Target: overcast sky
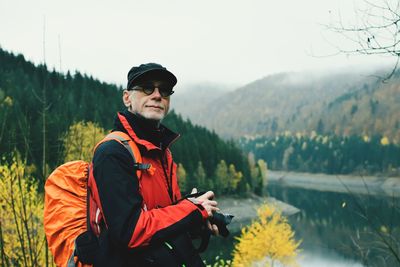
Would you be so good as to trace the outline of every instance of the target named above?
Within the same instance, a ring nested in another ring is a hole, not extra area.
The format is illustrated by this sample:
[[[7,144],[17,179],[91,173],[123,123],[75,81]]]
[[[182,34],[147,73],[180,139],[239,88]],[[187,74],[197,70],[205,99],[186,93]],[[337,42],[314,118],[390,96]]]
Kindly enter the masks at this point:
[[[45,40],[45,59],[48,66],[64,72],[77,70],[107,82],[125,84],[127,72],[131,66],[146,62],[159,62],[175,73],[181,84],[204,81],[235,85],[242,85],[271,74],[287,71],[316,70],[379,64],[384,59],[378,58],[354,56],[315,57],[311,54],[320,56],[332,54],[335,50],[329,42],[339,45],[322,25],[327,23],[340,11],[344,20],[350,20],[354,5],[353,0],[279,0],[145,0],[141,1],[133,0],[114,1],[72,0],[65,1],[51,0],[0,0],[0,45],[3,49],[17,53],[22,53],[27,59],[37,63],[43,62],[44,57],[43,40]]]

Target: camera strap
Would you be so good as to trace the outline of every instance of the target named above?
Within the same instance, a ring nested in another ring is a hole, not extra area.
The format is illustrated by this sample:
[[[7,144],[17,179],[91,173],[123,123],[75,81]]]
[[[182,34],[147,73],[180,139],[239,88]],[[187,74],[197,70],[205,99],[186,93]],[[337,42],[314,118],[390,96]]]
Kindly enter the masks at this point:
[[[207,249],[211,235],[211,234],[210,230],[206,227],[204,227],[204,228],[201,232],[200,236],[201,240],[200,244],[198,248],[195,248],[198,253],[202,253],[203,252]]]

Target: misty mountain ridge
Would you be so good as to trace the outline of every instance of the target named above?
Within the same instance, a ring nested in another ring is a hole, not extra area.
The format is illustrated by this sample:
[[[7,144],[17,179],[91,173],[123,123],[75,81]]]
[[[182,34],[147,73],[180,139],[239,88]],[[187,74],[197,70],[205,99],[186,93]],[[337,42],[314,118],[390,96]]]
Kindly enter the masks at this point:
[[[204,106],[216,99],[235,89],[235,88],[230,85],[214,83],[210,82],[202,82],[198,83],[187,84],[174,89],[175,92],[171,100],[171,107],[175,110],[180,113],[187,118],[191,118],[197,114],[197,113],[202,112]]]
[[[304,72],[279,73],[262,78],[235,90],[213,95],[207,89],[203,89],[205,95],[209,93],[209,96],[204,96],[205,102],[201,98],[191,101],[198,103],[195,108],[191,105],[179,103],[180,99],[174,99],[174,104],[176,111],[190,118],[193,122],[215,130],[218,134],[227,138],[236,138],[246,135],[274,135],[282,131],[303,132],[309,133],[314,130],[320,133],[334,133],[340,135],[358,134],[375,135],[385,135],[400,140],[400,75],[398,71],[387,83],[383,83],[375,76],[384,76],[386,71],[380,70],[369,76],[352,71],[340,71],[320,73]]]

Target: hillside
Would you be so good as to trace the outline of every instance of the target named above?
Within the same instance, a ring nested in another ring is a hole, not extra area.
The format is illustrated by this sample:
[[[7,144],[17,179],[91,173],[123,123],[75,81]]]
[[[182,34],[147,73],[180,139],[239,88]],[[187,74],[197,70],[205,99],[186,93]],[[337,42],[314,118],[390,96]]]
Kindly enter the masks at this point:
[[[49,70],[43,65],[36,66],[21,55],[16,55],[0,49],[0,151],[2,160],[8,158],[15,149],[25,156],[30,164],[41,173],[43,151],[47,152],[46,161],[49,170],[63,162],[63,149],[61,139],[70,126],[79,121],[94,122],[104,129],[112,129],[116,112],[124,109],[121,97],[121,89],[115,85],[102,82],[96,79],[77,72],[64,74]],[[172,146],[175,160],[183,165],[190,176],[201,162],[205,172],[209,176],[213,175],[216,167],[223,159],[228,165],[232,164],[245,175],[244,184],[249,176],[249,169],[246,158],[242,156],[242,152],[231,142],[225,142],[214,133],[204,128],[193,124],[172,111],[165,120],[165,124],[181,134],[181,139]]]
[[[203,83],[200,83],[181,85],[178,84],[178,88],[175,90],[175,94],[171,100],[171,108],[181,114],[184,114],[184,117],[191,118],[195,117],[198,113],[203,112],[204,106],[208,104],[222,96],[231,90],[231,87],[225,85],[207,82]]]
[[[358,134],[377,135],[386,135],[400,141],[400,78],[398,73],[387,83],[379,82],[375,77],[362,75],[355,73],[336,73],[323,74],[301,73],[284,73],[268,76],[225,94],[204,105],[202,109],[193,114],[183,110],[183,115],[188,114],[193,122],[198,123],[216,131],[220,136],[237,138],[246,135],[271,135],[288,130],[294,132],[310,132],[314,130],[320,133],[334,133],[340,135]]]

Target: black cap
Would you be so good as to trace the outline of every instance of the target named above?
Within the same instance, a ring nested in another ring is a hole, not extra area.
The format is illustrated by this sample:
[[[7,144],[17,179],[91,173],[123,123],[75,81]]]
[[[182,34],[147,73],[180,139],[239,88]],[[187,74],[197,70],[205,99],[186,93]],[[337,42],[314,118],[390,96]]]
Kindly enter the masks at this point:
[[[154,80],[163,81],[169,83],[172,87],[176,85],[177,79],[174,74],[173,74],[160,64],[154,63],[148,63],[146,64],[142,64],[139,66],[132,67],[128,73],[127,77],[128,81],[127,86],[127,90],[131,89],[133,85],[150,80]]]

